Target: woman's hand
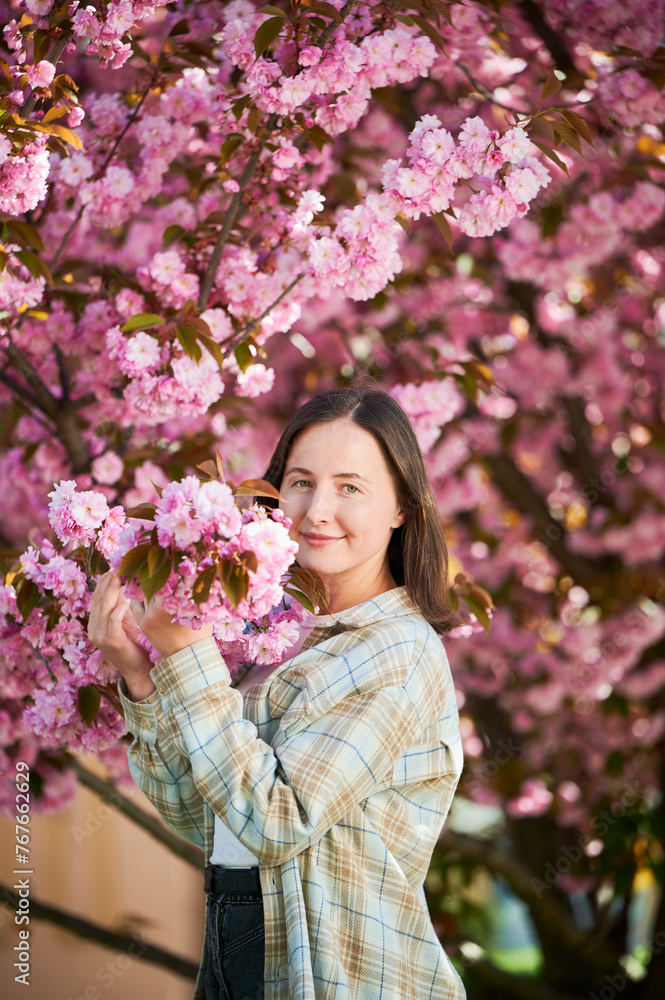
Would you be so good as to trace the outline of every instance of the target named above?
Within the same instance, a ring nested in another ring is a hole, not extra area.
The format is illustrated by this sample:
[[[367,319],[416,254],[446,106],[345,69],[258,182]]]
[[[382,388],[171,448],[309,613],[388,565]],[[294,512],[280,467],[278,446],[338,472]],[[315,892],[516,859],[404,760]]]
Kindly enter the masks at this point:
[[[131,700],[142,700],[156,689],[150,677],[150,671],[153,665],[147,652],[137,643],[137,624],[119,581],[110,571],[100,577],[92,597],[88,627],[88,638],[119,671],[125,679]]]
[[[155,597],[149,602],[132,601],[130,607],[133,615],[141,630],[153,646],[163,657],[167,657],[196,642],[212,635],[212,624],[207,624],[196,630],[172,622],[172,615],[162,608],[163,598]]]

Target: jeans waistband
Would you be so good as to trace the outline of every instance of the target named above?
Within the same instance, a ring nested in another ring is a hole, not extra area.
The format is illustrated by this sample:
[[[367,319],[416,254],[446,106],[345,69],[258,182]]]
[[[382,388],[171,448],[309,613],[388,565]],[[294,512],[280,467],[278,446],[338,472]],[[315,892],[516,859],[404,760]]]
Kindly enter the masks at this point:
[[[258,867],[246,868],[228,868],[218,865],[209,865],[205,867],[204,880],[205,893],[224,894],[239,894],[261,896],[262,894]]]

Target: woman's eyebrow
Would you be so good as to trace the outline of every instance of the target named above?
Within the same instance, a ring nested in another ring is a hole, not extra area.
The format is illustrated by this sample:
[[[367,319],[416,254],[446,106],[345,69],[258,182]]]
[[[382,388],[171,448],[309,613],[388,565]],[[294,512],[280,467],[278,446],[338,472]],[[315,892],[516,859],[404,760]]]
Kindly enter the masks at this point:
[[[355,479],[367,482],[368,480],[360,474],[353,472],[341,472],[333,475],[333,478]],[[291,467],[284,472],[284,476],[294,473],[311,476],[314,474],[311,471],[302,467]]]

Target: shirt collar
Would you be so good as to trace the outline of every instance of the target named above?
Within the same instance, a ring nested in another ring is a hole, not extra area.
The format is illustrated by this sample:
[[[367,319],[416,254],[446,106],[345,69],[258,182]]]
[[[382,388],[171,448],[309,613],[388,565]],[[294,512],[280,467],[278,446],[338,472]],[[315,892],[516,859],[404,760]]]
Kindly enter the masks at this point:
[[[321,614],[316,616],[314,625],[325,627],[333,625],[367,625],[400,615],[411,615],[420,613],[408,595],[406,586],[400,586],[385,592],[369,600],[355,606],[333,614]]]

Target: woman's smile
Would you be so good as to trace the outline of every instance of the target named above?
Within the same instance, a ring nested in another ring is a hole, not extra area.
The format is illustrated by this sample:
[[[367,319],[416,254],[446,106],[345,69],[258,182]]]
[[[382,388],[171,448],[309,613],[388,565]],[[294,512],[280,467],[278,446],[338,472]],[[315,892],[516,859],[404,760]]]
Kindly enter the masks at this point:
[[[306,532],[300,532],[299,537],[305,541],[309,545],[313,547],[324,547],[334,543],[343,539],[345,536],[331,536]]]

